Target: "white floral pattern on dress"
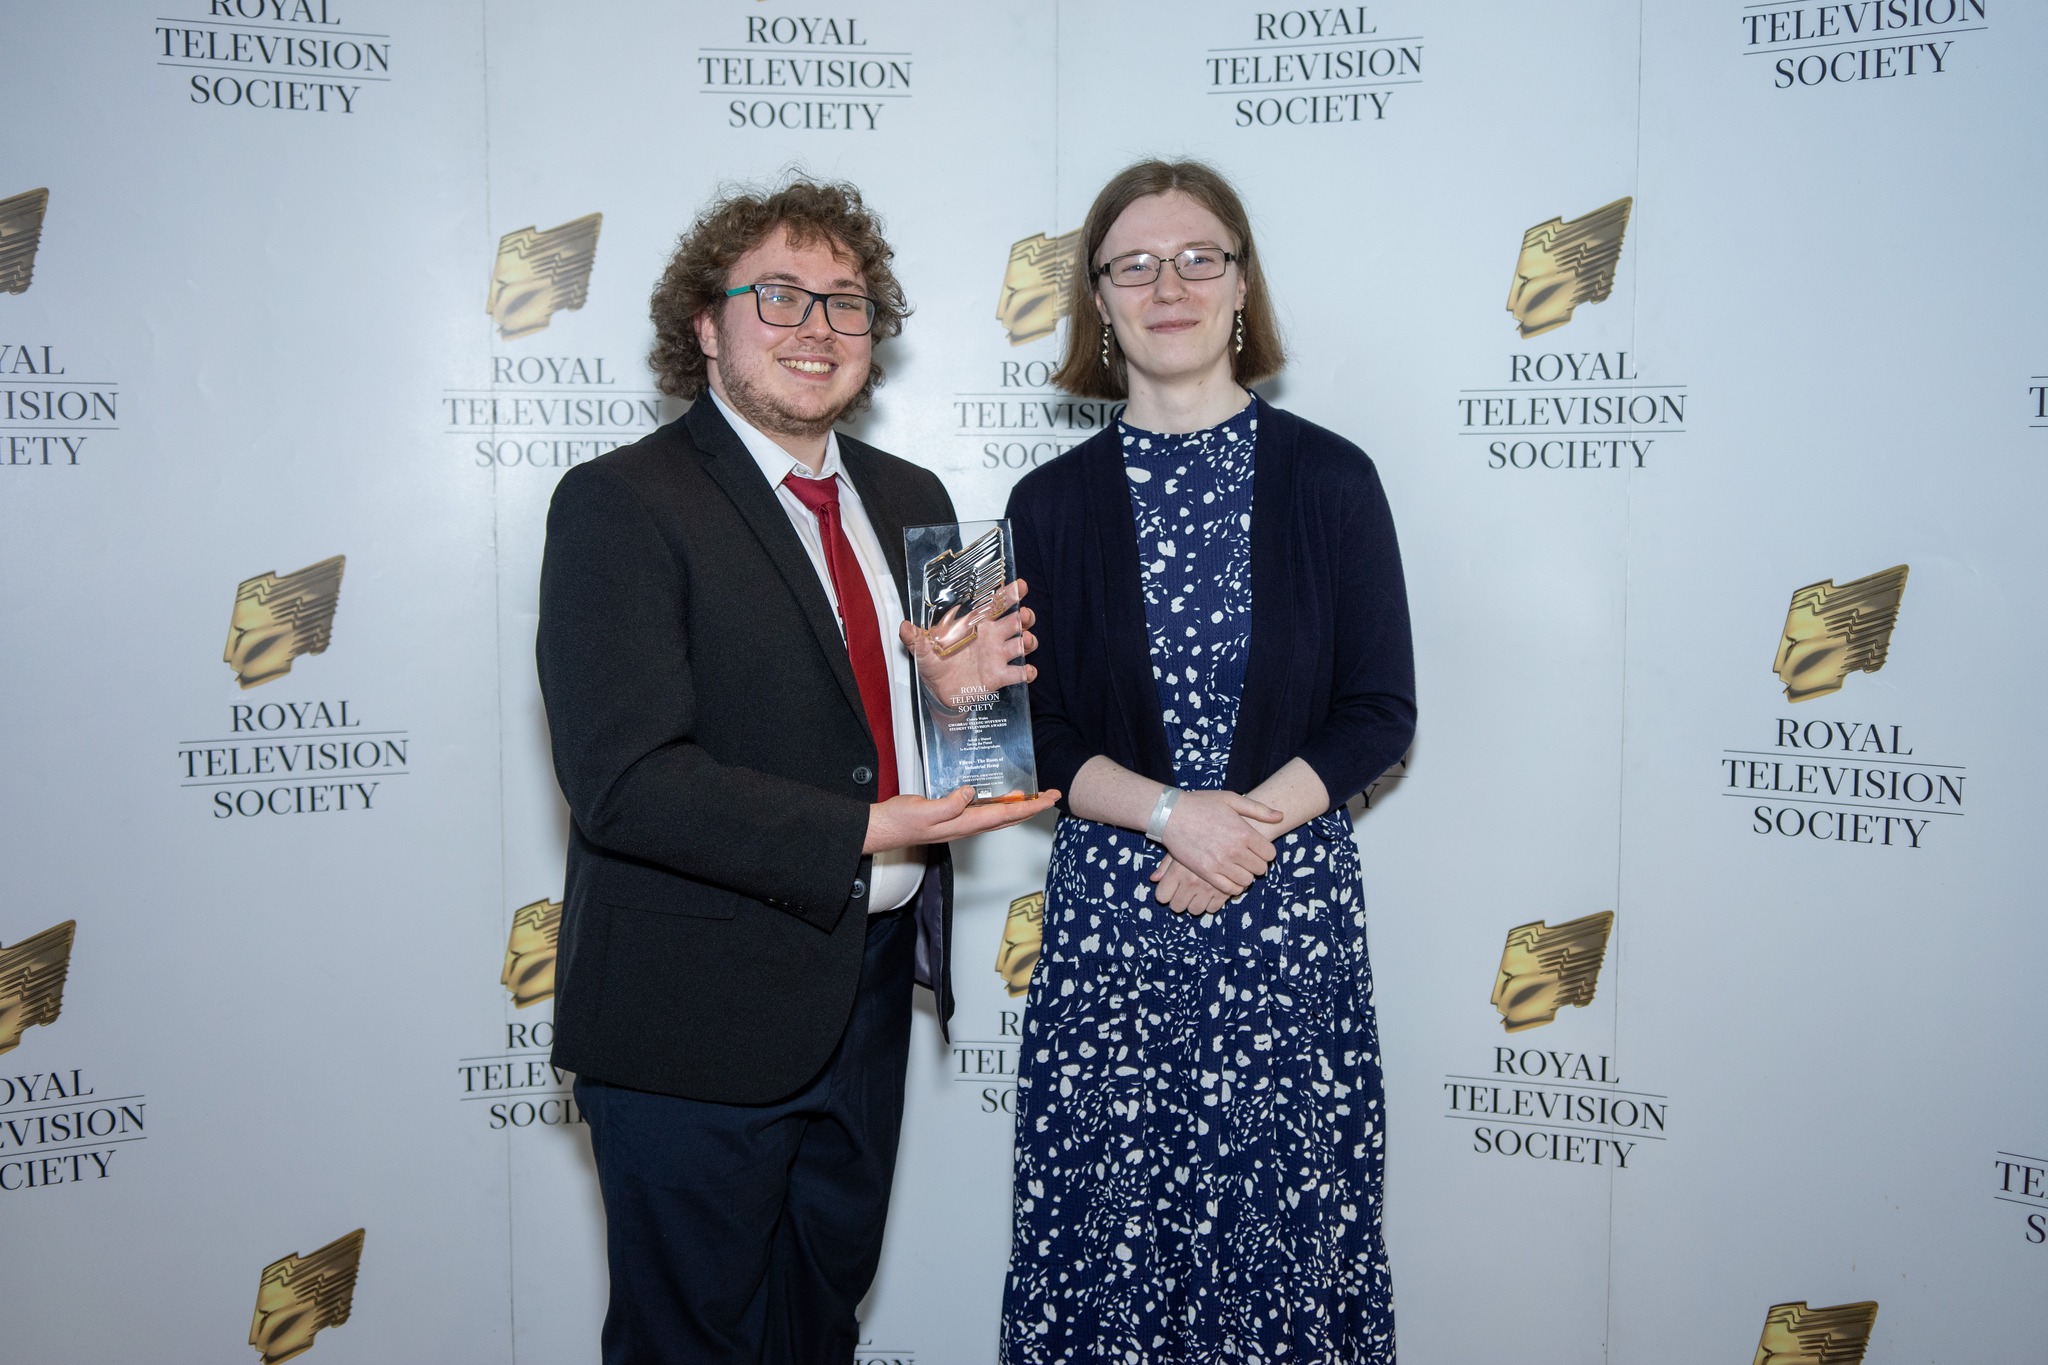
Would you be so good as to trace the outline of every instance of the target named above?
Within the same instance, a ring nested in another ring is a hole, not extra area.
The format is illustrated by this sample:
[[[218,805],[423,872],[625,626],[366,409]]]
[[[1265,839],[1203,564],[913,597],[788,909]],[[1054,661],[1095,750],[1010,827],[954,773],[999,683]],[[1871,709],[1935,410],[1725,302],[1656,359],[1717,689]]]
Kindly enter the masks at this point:
[[[1268,874],[1219,913],[1197,921],[1156,904],[1148,878],[1160,855],[1139,833],[1070,818],[1060,822],[1049,873],[1043,954],[1033,977],[1020,1053],[1012,1257],[1003,1303],[1003,1365],[1353,1365],[1394,1360],[1390,1291],[1380,1226],[1384,1114],[1360,871],[1348,816],[1341,808],[1284,836]],[[1159,436],[1120,424],[1140,555],[1154,675],[1180,786],[1213,789],[1223,786],[1249,643],[1251,506],[1258,403],[1222,425],[1185,436]]]

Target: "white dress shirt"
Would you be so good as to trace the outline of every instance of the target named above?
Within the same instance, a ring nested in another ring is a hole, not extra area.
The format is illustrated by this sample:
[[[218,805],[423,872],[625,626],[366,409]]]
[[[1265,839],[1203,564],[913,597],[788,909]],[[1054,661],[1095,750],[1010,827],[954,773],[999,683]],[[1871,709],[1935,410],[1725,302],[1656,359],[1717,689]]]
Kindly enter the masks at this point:
[[[836,431],[827,435],[825,460],[817,474],[748,422],[713,391],[706,391],[753,457],[789,519],[837,616],[839,607],[818,519],[782,482],[789,475],[808,479],[838,477],[842,526],[864,572],[877,615],[888,675],[892,726],[900,792],[924,796],[924,777],[918,745],[912,660],[900,642],[899,627],[904,618],[897,585],[858,492],[842,467]],[[926,870],[925,848],[919,846],[874,854],[869,903],[870,914],[891,910],[906,904],[916,893]]]

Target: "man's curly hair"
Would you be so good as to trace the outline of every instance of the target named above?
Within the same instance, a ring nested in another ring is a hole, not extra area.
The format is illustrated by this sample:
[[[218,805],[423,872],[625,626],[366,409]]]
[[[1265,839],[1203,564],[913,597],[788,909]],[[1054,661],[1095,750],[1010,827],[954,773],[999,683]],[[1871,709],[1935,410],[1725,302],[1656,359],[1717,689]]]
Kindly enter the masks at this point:
[[[824,241],[853,259],[877,308],[871,334],[876,343],[897,335],[910,310],[890,264],[894,252],[883,236],[882,224],[852,184],[793,178],[774,190],[729,189],[704,210],[680,240],[649,302],[656,337],[648,359],[662,393],[692,401],[707,389],[707,359],[698,342],[694,320],[706,310],[724,306],[732,264],[784,226],[799,248]],[[864,410],[885,373],[874,363],[850,410]]]

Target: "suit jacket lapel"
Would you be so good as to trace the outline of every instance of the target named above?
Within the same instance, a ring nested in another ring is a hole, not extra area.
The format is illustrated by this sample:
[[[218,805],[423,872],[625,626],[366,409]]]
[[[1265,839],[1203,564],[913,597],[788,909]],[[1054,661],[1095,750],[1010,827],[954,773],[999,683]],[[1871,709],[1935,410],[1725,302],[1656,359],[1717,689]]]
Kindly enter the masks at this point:
[[[904,525],[895,506],[881,494],[873,450],[841,434],[839,441],[841,463],[860,498],[863,509],[880,545],[897,588],[903,614],[908,620],[910,609],[907,588],[907,569],[903,537]],[[884,649],[892,647],[892,642],[884,640]]]
[[[712,478],[723,488],[802,608],[818,643],[856,716],[866,725],[866,715],[839,623],[811,562],[775,493],[742,442],[709,399],[699,399],[683,418]]]

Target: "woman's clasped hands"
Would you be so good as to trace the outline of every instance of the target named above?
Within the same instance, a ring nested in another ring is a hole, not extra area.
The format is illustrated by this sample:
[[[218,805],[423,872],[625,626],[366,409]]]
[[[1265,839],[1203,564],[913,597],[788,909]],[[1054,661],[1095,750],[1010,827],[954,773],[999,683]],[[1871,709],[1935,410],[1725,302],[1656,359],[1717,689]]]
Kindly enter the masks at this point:
[[[1262,827],[1284,821],[1284,813],[1244,795],[1226,791],[1186,791],[1174,805],[1160,840],[1168,854],[1151,876],[1157,900],[1179,914],[1208,915],[1245,890],[1269,869],[1277,851]]]

